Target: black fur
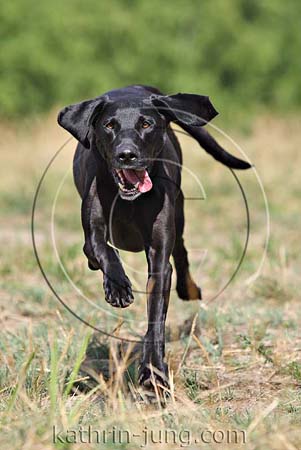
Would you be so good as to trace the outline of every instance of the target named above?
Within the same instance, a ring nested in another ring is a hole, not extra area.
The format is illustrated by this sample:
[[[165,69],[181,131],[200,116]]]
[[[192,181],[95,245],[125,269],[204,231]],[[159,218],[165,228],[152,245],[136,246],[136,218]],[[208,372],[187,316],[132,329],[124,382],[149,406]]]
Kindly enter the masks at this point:
[[[180,188],[182,155],[178,141],[169,124],[174,121],[195,138],[203,148],[217,160],[230,167],[237,169],[248,169],[250,165],[225,151],[202,126],[215,117],[217,113],[208,97],[189,94],[164,95],[155,88],[137,85],[111,91],[97,98],[63,108],[58,117],[58,122],[79,141],[74,158],[74,180],[82,200],[82,222],[85,238],[84,250],[90,269],[103,271],[103,281],[106,300],[114,307],[128,307],[133,301],[131,284],[122,266],[117,252],[106,242],[111,241],[118,248],[134,252],[145,250],[149,274],[147,283],[148,299],[148,328],[146,333],[140,370],[140,383],[149,385],[151,363],[157,370],[157,378],[167,385],[167,369],[164,359],[165,333],[165,321],[168,307],[172,270],[170,258],[173,254],[177,276],[177,290],[179,297],[185,300],[201,298],[201,292],[189,275],[189,263],[183,239],[184,222],[183,195]],[[146,167],[153,184],[153,188],[130,202],[119,196],[115,169],[141,169]],[[112,224],[110,230],[110,212],[117,195]],[[130,160],[121,160],[121,152],[132,155]],[[150,125],[146,130],[141,126],[143,119]]]

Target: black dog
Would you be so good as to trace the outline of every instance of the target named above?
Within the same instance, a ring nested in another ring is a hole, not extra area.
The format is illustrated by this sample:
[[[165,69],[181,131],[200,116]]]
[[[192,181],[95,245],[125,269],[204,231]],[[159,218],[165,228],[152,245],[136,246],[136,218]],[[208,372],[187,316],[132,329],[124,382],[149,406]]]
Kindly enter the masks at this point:
[[[139,382],[148,387],[151,379],[150,363],[154,368],[157,380],[167,385],[167,369],[164,359],[165,335],[165,321],[168,307],[172,270],[170,259],[172,254],[177,274],[177,293],[182,300],[201,299],[201,292],[190,276],[188,258],[183,239],[184,220],[183,195],[180,187],[182,156],[178,141],[170,126],[171,121],[177,122],[180,126],[198,141],[201,146],[217,160],[229,167],[237,169],[248,169],[250,165],[226,152],[202,127],[218,114],[207,96],[189,94],[163,95],[156,88],[136,85],[113,91],[91,100],[65,107],[58,116],[58,122],[79,141],[74,158],[74,180],[82,200],[82,222],[85,238],[84,250],[90,269],[102,271],[106,301],[116,307],[128,307],[133,301],[131,284],[123,269],[117,251],[108,242],[121,249],[134,252],[145,250],[148,266],[147,298],[148,310],[148,327],[145,337],[139,375]]]

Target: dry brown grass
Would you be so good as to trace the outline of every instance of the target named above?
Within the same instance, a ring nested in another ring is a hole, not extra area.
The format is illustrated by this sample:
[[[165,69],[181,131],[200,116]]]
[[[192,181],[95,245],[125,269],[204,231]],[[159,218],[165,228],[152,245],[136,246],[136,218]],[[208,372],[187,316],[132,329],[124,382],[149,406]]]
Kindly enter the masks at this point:
[[[261,274],[252,285],[245,281],[257,270],[264,249],[266,220],[263,200],[253,172],[238,173],[247,195],[250,207],[251,225],[249,249],[240,272],[224,293],[214,300],[210,300],[227,281],[242,251],[246,220],[240,193],[230,172],[212,160],[189,138],[182,137],[185,165],[199,175],[206,191],[207,201],[186,201],[186,238],[191,257],[192,272],[203,288],[204,300],[200,309],[196,302],[183,303],[172,290],[169,315],[167,355],[172,377],[170,397],[165,407],[133,397],[137,391],[136,383],[125,383],[126,367],[117,355],[115,341],[100,341],[110,353],[110,370],[114,377],[106,382],[89,360],[85,368],[97,381],[91,392],[69,396],[65,378],[76,380],[84,375],[78,372],[89,338],[89,330],[73,318],[60,306],[44,283],[33,256],[30,233],[30,218],[32,199],[41,172],[53,154],[67,137],[56,125],[52,116],[29,127],[1,128],[1,153],[2,165],[0,205],[4,213],[1,219],[2,258],[0,263],[1,279],[1,341],[0,398],[2,430],[0,437],[1,448],[19,449],[86,448],[116,448],[111,438],[106,445],[53,443],[52,425],[65,430],[91,426],[95,429],[112,431],[113,427],[142,435],[127,446],[125,437],[121,448],[142,448],[145,426],[157,433],[172,429],[176,431],[177,442],[161,443],[158,448],[200,448],[201,443],[188,442],[188,436],[199,439],[201,430],[244,430],[246,434],[246,444],[202,443],[205,448],[296,449],[301,447],[299,428],[301,407],[300,308],[300,218],[299,207],[301,195],[299,180],[301,127],[298,119],[282,120],[266,116],[255,123],[250,134],[230,133],[246,152],[258,170],[268,197],[271,217],[271,233],[267,257]],[[137,294],[134,305],[126,311],[112,311],[104,302],[99,273],[88,272],[81,249],[82,239],[79,217],[79,200],[72,184],[72,177],[68,176],[58,199],[55,223],[58,250],[69,274],[82,292],[106,310],[100,310],[89,304],[73,290],[58,266],[50,239],[50,212],[58,182],[71,164],[74,141],[59,157],[48,176],[39,201],[37,211],[36,239],[42,262],[52,282],[69,305],[86,318],[110,331],[120,324],[119,335],[130,337],[142,335],[145,328],[145,300],[143,294]],[[137,289],[143,289],[146,277],[144,255],[122,253],[130,278]],[[194,180],[184,172],[184,189],[186,196],[200,195]],[[237,151],[224,138],[218,137],[228,148]],[[192,329],[192,319],[197,312],[197,321]]]

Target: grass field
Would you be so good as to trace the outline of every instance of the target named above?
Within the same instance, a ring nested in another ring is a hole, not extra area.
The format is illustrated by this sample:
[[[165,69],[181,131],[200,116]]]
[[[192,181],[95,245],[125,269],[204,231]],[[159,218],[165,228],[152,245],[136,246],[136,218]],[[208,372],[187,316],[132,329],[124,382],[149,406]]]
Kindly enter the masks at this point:
[[[191,138],[180,135],[184,151],[184,191],[186,198],[186,240],[190,253],[192,274],[202,287],[204,299],[201,303],[180,301],[172,289],[168,321],[167,356],[171,373],[171,393],[164,409],[158,402],[151,404],[137,396],[135,381],[124,382],[125,365],[118,360],[117,342],[95,334],[62,307],[43,280],[33,253],[30,230],[31,207],[38,182],[47,163],[68,136],[56,126],[55,117],[51,116],[28,126],[1,127],[1,253],[0,408],[1,420],[0,449],[50,449],[139,448],[191,448],[300,449],[301,392],[300,225],[300,208],[301,190],[299,180],[301,127],[298,119],[282,120],[270,117],[259,118],[247,133],[225,130],[242,148],[255,165],[267,195],[272,226],[265,262],[260,271],[267,238],[267,216],[262,192],[254,171],[237,173],[246,193],[250,212],[250,233],[247,253],[239,272],[226,289],[218,295],[233,274],[241,256],[246,238],[246,212],[242,196],[235,179],[229,170],[213,161]],[[41,188],[35,213],[35,238],[41,262],[52,285],[68,305],[86,320],[109,332],[114,331],[120,336],[136,339],[143,335],[146,325],[145,295],[137,292],[134,304],[125,311],[114,310],[104,301],[101,274],[88,270],[82,250],[83,238],[80,222],[80,201],[73,185],[70,169],[75,142],[71,141],[54,161]],[[91,342],[109,350],[109,368],[113,378],[108,380],[98,374],[90,359],[86,358],[86,371],[99,382],[91,384],[80,369],[87,347],[91,350]],[[121,252],[127,270],[136,291],[144,289],[146,278],[145,255]],[[234,145],[215,131],[221,142],[238,155]],[[77,390],[79,380],[92,388],[85,392]],[[89,426],[94,432],[91,443],[87,443]],[[203,191],[190,171],[199,177]]]

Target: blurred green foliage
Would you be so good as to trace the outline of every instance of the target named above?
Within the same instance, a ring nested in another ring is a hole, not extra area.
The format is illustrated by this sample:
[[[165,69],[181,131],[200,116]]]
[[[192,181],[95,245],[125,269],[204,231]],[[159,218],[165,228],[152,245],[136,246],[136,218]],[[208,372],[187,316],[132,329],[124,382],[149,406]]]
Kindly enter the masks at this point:
[[[301,0],[188,0],[163,1],[159,0],[51,0],[16,0],[1,3],[0,16],[1,25],[0,84],[0,113],[2,117],[14,118],[46,111],[55,105],[62,105],[98,95],[109,89],[135,83],[153,84],[167,93],[188,91],[210,95],[217,109],[240,110],[261,106],[284,112],[301,107],[301,27],[299,22],[301,10]]]

